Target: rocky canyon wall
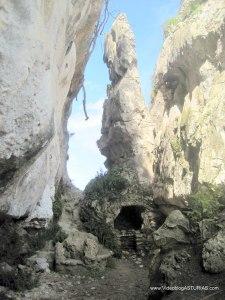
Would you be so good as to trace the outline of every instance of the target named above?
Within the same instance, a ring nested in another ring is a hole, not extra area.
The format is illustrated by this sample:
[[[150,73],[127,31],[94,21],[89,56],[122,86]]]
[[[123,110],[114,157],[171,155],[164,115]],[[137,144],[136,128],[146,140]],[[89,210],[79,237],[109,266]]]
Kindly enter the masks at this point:
[[[1,65],[0,76],[0,211],[15,217],[42,218],[50,218],[52,214],[52,200],[54,196],[57,183],[66,175],[67,145],[68,138],[66,126],[72,100],[79,90],[82,83],[84,68],[89,55],[89,48],[91,44],[96,23],[100,14],[103,0],[91,0],[79,1],[70,0],[6,1],[2,0],[0,6],[0,61]]]
[[[125,17],[121,14],[114,23],[111,31],[106,37],[104,58],[109,70],[111,84],[107,87],[108,97],[105,103],[102,130],[102,136],[98,144],[103,155],[107,157],[106,163],[109,167],[120,164],[124,164],[138,171],[139,178],[145,178],[152,185],[154,192],[154,200],[165,212],[176,207],[183,208],[187,206],[187,195],[194,193],[203,183],[218,185],[225,182],[225,135],[224,131],[225,113],[224,88],[224,67],[225,1],[184,0],[181,4],[181,8],[177,16],[168,21],[165,27],[165,40],[155,70],[151,107],[147,110],[141,93],[134,42],[134,37]]]
[[[152,104],[150,111],[150,119],[154,123],[155,145],[153,150],[154,154],[154,187],[155,201],[160,205],[166,204],[185,207],[185,196],[197,190],[199,186],[205,183],[217,185],[225,182],[225,134],[224,130],[225,112],[224,89],[224,58],[225,52],[224,48],[225,20],[225,1],[195,1],[183,1],[179,15],[167,23],[165,31],[166,38],[156,66]]]

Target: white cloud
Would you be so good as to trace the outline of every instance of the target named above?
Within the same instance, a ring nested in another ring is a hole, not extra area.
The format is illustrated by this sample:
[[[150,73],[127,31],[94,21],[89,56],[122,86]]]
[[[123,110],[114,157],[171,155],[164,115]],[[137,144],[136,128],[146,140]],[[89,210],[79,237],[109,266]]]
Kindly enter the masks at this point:
[[[78,188],[83,189],[90,180],[95,177],[97,172],[101,169],[105,170],[104,165],[105,157],[101,156],[100,152],[97,146],[96,141],[100,138],[101,134],[101,125],[103,106],[104,100],[102,98],[92,103],[89,103],[87,107],[88,111],[89,118],[86,122],[83,110],[79,107],[73,107],[77,110],[73,113],[69,119],[68,124],[68,131],[75,134],[70,138],[69,145],[69,158],[67,166],[68,173],[72,181]],[[78,104],[82,107],[82,102]]]
[[[99,100],[93,103],[89,103],[87,107],[88,109],[93,110],[102,110],[104,102],[104,99],[99,99]]]
[[[69,119],[68,124],[68,131],[71,133],[75,133],[92,128],[95,128],[101,126],[101,114],[97,114],[99,115],[91,116],[90,116],[88,120],[85,120],[85,117],[78,117],[74,116]]]
[[[95,102],[87,104],[87,107],[89,119],[85,121],[85,117],[83,112],[80,108],[74,113],[73,113],[69,119],[68,124],[68,130],[70,133],[79,132],[79,131],[88,129],[93,128],[99,128],[101,125],[101,123],[103,108],[104,99],[100,99]]]

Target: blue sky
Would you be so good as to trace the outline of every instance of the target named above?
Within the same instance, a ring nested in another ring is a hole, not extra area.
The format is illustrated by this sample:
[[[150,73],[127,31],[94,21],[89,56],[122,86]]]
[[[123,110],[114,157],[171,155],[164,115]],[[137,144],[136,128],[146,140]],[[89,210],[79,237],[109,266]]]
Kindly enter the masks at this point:
[[[109,31],[115,17],[121,12],[126,13],[127,16],[135,35],[139,71],[141,76],[142,87],[142,91],[145,98],[146,105],[150,105],[150,97],[152,81],[155,66],[163,41],[163,24],[170,18],[176,15],[178,9],[180,4],[180,0],[110,0],[109,10],[110,14],[109,20],[105,27],[103,34],[99,36],[93,53],[87,65],[85,73],[85,85],[87,96],[87,108],[90,119],[86,121],[83,113],[82,102],[82,92],[78,97],[78,101],[74,101],[72,113],[68,125],[69,132],[72,133],[69,144],[69,160],[67,166],[69,175],[74,185],[83,190],[86,185],[101,169],[104,170],[104,165],[105,157],[101,156],[96,144],[96,142],[100,137],[102,110],[103,102],[106,96],[106,87],[109,83],[107,66],[103,63],[103,57],[104,39],[105,33]]]

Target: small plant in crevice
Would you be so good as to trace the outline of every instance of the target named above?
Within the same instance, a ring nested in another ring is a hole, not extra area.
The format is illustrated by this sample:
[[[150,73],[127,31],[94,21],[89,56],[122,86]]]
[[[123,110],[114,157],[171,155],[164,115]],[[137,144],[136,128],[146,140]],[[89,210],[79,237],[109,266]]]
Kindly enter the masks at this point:
[[[58,223],[59,220],[62,214],[63,209],[63,205],[62,196],[64,192],[64,189],[62,184],[60,183],[56,192],[54,201],[53,202],[53,218],[49,223],[47,228],[45,228],[38,230],[32,234],[29,234],[28,237],[29,245],[33,252],[37,251],[43,248],[44,248],[45,245],[47,241],[51,241],[55,244],[58,242],[63,242],[67,237],[67,235],[63,230]]]
[[[156,85],[154,85],[151,92],[151,97],[153,100],[156,96],[158,92],[158,87],[157,89]]]
[[[166,38],[171,32],[173,32],[181,20],[180,17],[176,16],[178,17],[174,17],[168,20],[164,25],[164,34]]]
[[[167,21],[164,26],[164,32],[166,38],[170,33],[173,33],[176,29],[177,25],[181,22],[190,17],[201,12],[201,5],[207,0],[195,0],[195,1],[188,4],[182,12],[183,16],[179,15],[172,18]]]
[[[177,136],[175,136],[170,142],[171,147],[175,158],[179,158],[181,156],[182,152],[182,146],[180,138]]]

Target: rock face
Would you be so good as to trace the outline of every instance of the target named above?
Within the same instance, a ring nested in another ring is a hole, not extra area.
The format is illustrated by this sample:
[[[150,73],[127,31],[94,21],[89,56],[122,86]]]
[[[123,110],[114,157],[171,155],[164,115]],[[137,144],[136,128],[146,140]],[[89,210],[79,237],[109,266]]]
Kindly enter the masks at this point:
[[[190,241],[188,237],[188,233],[190,232],[189,223],[188,219],[185,218],[182,213],[178,210],[173,210],[167,218],[162,226],[157,230],[153,233],[153,235],[156,246],[160,247],[164,249],[171,249],[175,248],[178,244],[188,244]]]
[[[66,178],[67,140],[67,133],[66,126],[72,98],[78,92],[82,82],[84,67],[87,61],[94,29],[101,10],[103,0],[91,1],[93,0],[77,1],[72,0],[58,1],[50,0],[40,1],[3,1],[1,2],[0,21],[0,59],[1,63],[0,78],[0,211],[16,217],[27,216],[31,218],[48,218],[52,216],[52,198],[55,192],[55,186],[62,177]]]
[[[84,198],[81,204],[80,214],[80,218],[85,229],[98,237],[99,241],[114,252],[115,255],[120,256],[123,250],[135,251],[140,252],[144,251],[148,252],[152,239],[149,233],[156,228],[157,221],[161,216],[156,210],[153,204],[152,193],[148,186],[141,185],[138,181],[137,177],[133,179],[130,175],[126,177],[120,169],[112,168],[105,174],[101,174],[91,181],[86,187],[84,193]]]
[[[182,208],[186,206],[185,196],[197,189],[199,184],[205,183],[218,184],[225,182],[225,134],[224,130],[225,114],[224,87],[224,62],[225,8],[224,1],[214,1],[184,0],[179,15],[168,23],[165,31],[166,37],[156,68],[152,104],[150,112],[151,123],[154,122],[155,144],[153,151],[155,155],[154,164],[154,187],[155,201],[160,205],[174,205]]]
[[[80,265],[87,265],[93,267],[104,268],[106,264],[108,258],[112,256],[112,252],[101,245],[98,241],[97,237],[90,233],[81,230],[79,215],[79,209],[80,211],[79,203],[82,197],[80,191],[75,189],[75,187],[71,186],[66,188],[63,196],[61,197],[60,201],[62,201],[62,213],[58,221],[59,226],[65,234],[65,239],[57,243],[55,249],[55,262],[57,270],[63,272],[74,272],[78,271],[73,267]]]
[[[150,261],[149,272],[150,286],[161,286],[165,285],[170,286],[174,286],[178,284],[178,280],[181,275],[183,271],[183,268],[190,259],[190,229],[189,220],[178,210],[173,210],[166,219],[163,225],[153,232],[154,246],[153,250],[150,254]],[[150,295],[154,295],[155,291],[150,289]]]
[[[206,271],[210,272],[211,273],[219,273],[223,271],[225,271],[224,260],[225,262],[225,243],[224,230],[222,230],[218,232],[218,233],[215,237],[210,239],[204,244],[202,256],[203,258],[203,265]]]
[[[225,182],[225,135],[224,130],[225,114],[225,103],[223,95],[225,74],[224,67],[224,28],[225,7],[223,1],[203,0],[185,0],[177,17],[167,23],[165,30],[166,38],[156,67],[150,112],[146,110],[141,92],[135,52],[134,36],[124,15],[119,15],[106,38],[104,59],[108,67],[111,83],[107,89],[108,98],[105,102],[102,126],[102,136],[98,143],[101,153],[107,157],[106,165],[110,167],[121,164],[136,170],[140,179],[153,185],[155,202],[167,216],[172,209],[186,208],[186,196],[197,190],[200,185],[206,183],[217,185]]]
[[[107,94],[108,98],[104,104],[104,110],[102,124],[102,136],[98,143],[101,153],[107,157],[106,166],[110,167],[118,165],[125,165],[130,168],[137,171],[139,176],[140,180],[146,180],[151,182],[152,178],[152,157],[149,151],[149,147],[153,140],[151,130],[151,124],[141,91],[140,84],[140,80],[137,67],[137,61],[136,57],[134,35],[124,14],[120,14],[116,19],[112,27],[111,32],[106,35],[104,59],[109,69],[109,74],[111,82],[107,89]]]

